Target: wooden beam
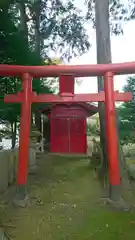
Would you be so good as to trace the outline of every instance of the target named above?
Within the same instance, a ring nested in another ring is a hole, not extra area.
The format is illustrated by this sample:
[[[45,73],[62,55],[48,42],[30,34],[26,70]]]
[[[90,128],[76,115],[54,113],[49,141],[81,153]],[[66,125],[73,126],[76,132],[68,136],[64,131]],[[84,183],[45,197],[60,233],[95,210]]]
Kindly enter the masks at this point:
[[[67,96],[65,95],[63,96],[51,94],[44,94],[36,95],[35,93],[31,93],[31,98],[29,95],[29,102],[30,100],[32,104],[33,102],[38,103],[42,102],[51,103],[69,103],[88,102],[104,102],[105,100],[105,96],[104,92],[100,92],[100,93],[81,94],[76,94],[73,96]],[[23,101],[23,93],[21,92],[16,95],[12,94],[10,94],[4,98],[4,102],[6,103],[10,102],[15,103],[22,103]],[[129,92],[120,93],[116,91],[114,94],[115,100],[116,101],[121,101],[119,102],[132,100],[132,94]]]
[[[127,62],[125,63],[102,64],[84,65],[61,65],[41,66],[26,66],[16,65],[0,64],[0,76],[20,76],[25,73],[29,74],[33,77],[58,77],[61,75],[71,75],[75,77],[81,77],[98,76],[102,76],[107,72],[113,72],[114,75],[123,74],[130,74],[135,73],[135,62]],[[88,81],[90,81],[90,78],[88,78]]]

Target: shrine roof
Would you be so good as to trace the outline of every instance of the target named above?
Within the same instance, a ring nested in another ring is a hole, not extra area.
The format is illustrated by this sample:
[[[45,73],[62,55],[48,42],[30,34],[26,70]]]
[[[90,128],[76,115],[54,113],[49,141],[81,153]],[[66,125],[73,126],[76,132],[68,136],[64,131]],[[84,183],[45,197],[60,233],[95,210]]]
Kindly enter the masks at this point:
[[[72,107],[73,106],[78,105],[83,108],[87,111],[89,116],[91,116],[97,113],[98,111],[98,106],[95,105],[97,104],[91,103],[58,103],[54,104],[50,104],[50,106],[44,107],[41,109],[41,111],[43,114],[47,114],[50,113],[52,108],[57,106],[60,105],[60,106],[64,105],[68,107]]]

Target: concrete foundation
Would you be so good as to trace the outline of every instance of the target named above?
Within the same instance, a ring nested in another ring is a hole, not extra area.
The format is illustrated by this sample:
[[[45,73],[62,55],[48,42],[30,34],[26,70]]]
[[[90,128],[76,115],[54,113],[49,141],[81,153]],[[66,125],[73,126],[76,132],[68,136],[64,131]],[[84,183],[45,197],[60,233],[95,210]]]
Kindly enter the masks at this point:
[[[6,157],[5,158],[5,153],[6,152],[2,151],[0,153],[0,193],[5,192],[8,186],[8,158],[6,153]]]
[[[2,193],[6,191],[9,185],[11,185],[16,182],[16,178],[18,167],[18,148],[11,150],[0,151],[0,193]],[[37,168],[36,165],[36,153],[35,149],[31,148],[30,147],[29,156],[29,162],[28,166],[29,170],[28,172],[31,174],[36,173]]]
[[[16,190],[16,194],[14,200],[13,199],[13,204],[16,206],[23,207],[27,207],[29,203],[29,199],[27,193],[27,189],[26,185],[19,185],[21,186],[17,186]]]

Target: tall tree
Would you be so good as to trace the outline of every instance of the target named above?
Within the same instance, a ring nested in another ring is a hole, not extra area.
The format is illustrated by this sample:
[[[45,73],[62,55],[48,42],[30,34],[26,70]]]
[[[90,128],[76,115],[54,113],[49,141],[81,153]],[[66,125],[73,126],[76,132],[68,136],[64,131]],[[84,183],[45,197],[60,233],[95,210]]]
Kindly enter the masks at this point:
[[[52,63],[52,62],[49,56],[51,51],[58,51],[60,58],[68,59],[78,54],[79,55],[88,50],[90,46],[87,34],[83,25],[85,20],[79,10],[74,5],[72,0],[67,0],[65,4],[59,0],[21,0],[7,0],[0,2],[0,15],[1,19],[0,30],[0,40],[1,44],[0,49],[0,55],[1,63],[31,65],[45,65],[44,60],[48,60],[48,64]],[[18,92],[21,88],[19,79],[11,78],[0,78],[1,87],[1,110],[0,115],[1,121],[9,120],[10,116],[16,116],[17,121],[19,121],[20,106],[15,108],[14,105],[10,104],[4,105],[3,100],[5,94],[14,93]],[[34,78],[33,83],[33,89],[38,93],[43,93],[50,92],[47,81],[44,79],[37,81]],[[36,112],[37,107],[34,103],[32,109]]]
[[[27,32],[25,35],[25,30],[22,26],[23,24],[23,20],[19,26],[16,22],[18,16],[14,10],[14,1],[7,1],[3,3],[5,4],[0,5],[0,16],[1,20],[0,29],[0,43],[1,41],[0,50],[0,59],[1,63],[16,64],[31,65],[35,65],[36,54],[31,52],[28,46],[28,42],[26,38]],[[3,100],[5,95],[12,93],[16,93],[21,90],[21,82],[19,78],[12,78],[0,77],[0,83],[1,87],[0,90],[0,123],[10,123],[13,135],[12,136],[12,148],[15,146],[17,126],[19,121],[20,111],[20,104],[4,104]],[[49,87],[43,82],[36,81],[36,84],[34,84],[34,90],[39,93],[40,92],[49,92]],[[5,22],[5,24],[2,23]]]
[[[37,65],[41,65],[43,58],[44,60],[49,59],[48,63],[54,64],[49,57],[51,51],[57,52],[59,54],[60,58],[68,60],[73,56],[79,55],[83,53],[88,50],[90,46],[87,35],[85,29],[83,25],[85,20],[81,13],[74,5],[72,0],[68,0],[64,3],[59,0],[34,0],[32,1],[28,0],[23,1],[19,1],[17,6],[19,6],[20,16],[21,21],[20,22],[20,26],[23,31],[25,36],[29,43],[29,47],[35,52],[37,59]],[[38,107],[35,109],[36,123],[37,127],[41,130],[41,118],[40,113]],[[36,80],[32,82],[35,84]],[[25,13],[27,8],[27,14]]]
[[[115,34],[119,34],[123,32],[123,31],[120,20],[125,17],[125,19],[128,12],[124,5],[118,0],[119,1],[111,0],[99,0],[101,1],[95,0],[89,0],[88,2],[87,0],[88,6],[87,19],[91,19],[94,23],[94,27],[96,27],[96,31],[97,51],[97,63],[100,64],[106,64],[111,63],[111,51],[110,36],[110,32],[114,33]],[[104,103],[99,103],[100,128],[100,138],[102,150],[103,155],[102,164],[104,175],[105,175],[108,169],[108,162],[106,149],[107,149],[106,139],[105,122],[105,118]],[[121,197],[120,194],[117,194],[118,191],[114,188],[113,189],[111,188],[110,194],[110,198],[114,200],[118,199],[117,200]],[[119,152],[120,166],[123,166],[123,153],[121,148],[120,141],[118,141],[119,148]],[[98,78],[98,90],[100,91],[104,89],[104,82],[102,77]],[[93,15],[93,13],[94,8],[95,9],[95,13]],[[114,22],[112,21],[115,20]]]
[[[109,2],[110,1],[106,0],[97,1],[99,0],[95,1],[95,7],[96,27],[96,32],[97,52],[97,63],[100,64],[111,63],[111,54],[110,35],[109,16]],[[102,165],[104,175],[106,175],[106,174],[108,170],[107,161],[108,163],[107,154],[107,150],[106,152],[107,147],[106,140],[105,116],[104,103],[99,103],[99,108],[100,128],[100,143],[102,148],[103,154],[102,162],[103,166]],[[104,90],[104,81],[103,77],[98,77],[98,91],[100,91]]]
[[[133,11],[133,6],[129,8],[126,3],[125,5],[123,1],[124,0],[109,0],[109,7],[108,5],[109,11],[109,19],[110,29],[111,33],[116,35],[123,34],[123,28],[122,21],[126,21],[131,19],[131,15]],[[87,6],[87,8],[86,19],[91,21],[93,23],[93,27],[96,28],[96,19],[95,8],[95,4],[96,0],[86,0],[85,2]],[[128,0],[129,4],[129,6],[131,2],[135,0]],[[130,12],[129,10],[130,8]]]

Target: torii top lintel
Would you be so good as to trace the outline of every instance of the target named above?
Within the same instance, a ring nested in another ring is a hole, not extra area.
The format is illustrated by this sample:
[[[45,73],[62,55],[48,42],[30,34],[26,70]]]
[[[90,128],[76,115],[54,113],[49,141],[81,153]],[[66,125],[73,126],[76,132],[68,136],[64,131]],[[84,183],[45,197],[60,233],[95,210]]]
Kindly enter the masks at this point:
[[[75,77],[79,77],[98,76],[102,76],[107,72],[111,72],[115,75],[124,74],[130,74],[135,73],[135,62],[129,62],[125,63],[106,64],[86,65],[62,65],[42,66],[28,66],[14,65],[0,64],[0,76],[19,76],[23,74],[24,73],[28,73],[33,77],[57,77],[61,75],[71,75]]]
[[[103,91],[97,93],[85,94],[74,94],[74,86],[73,88],[74,82],[74,77],[69,75],[61,76],[59,77],[60,85],[60,92],[58,95],[50,94],[41,94],[37,95],[36,93],[32,91],[32,77],[28,74],[24,74],[23,77],[23,91],[19,92],[16,94],[10,94],[7,96],[5,96],[4,101],[5,103],[9,102],[16,103],[18,102],[23,103],[26,99],[25,93],[27,93],[27,101],[30,105],[31,104],[35,102],[40,103],[38,102],[55,103],[64,103],[62,102],[69,103],[76,103],[81,102],[79,103],[88,102],[104,102],[105,100],[105,92]],[[132,95],[130,92],[120,93],[116,90],[113,95],[114,101],[128,101],[132,99]],[[113,75],[110,76],[113,77]]]

